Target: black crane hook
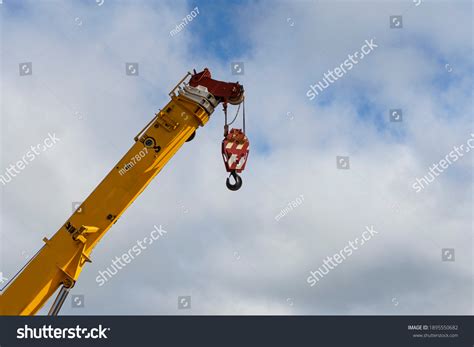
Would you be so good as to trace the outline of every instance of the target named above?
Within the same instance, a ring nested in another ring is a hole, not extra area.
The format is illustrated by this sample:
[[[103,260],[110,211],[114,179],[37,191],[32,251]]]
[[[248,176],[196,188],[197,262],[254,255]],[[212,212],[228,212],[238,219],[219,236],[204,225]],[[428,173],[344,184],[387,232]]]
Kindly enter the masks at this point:
[[[235,171],[231,171],[230,175],[229,176],[226,180],[226,185],[228,189],[232,191],[236,191],[240,189],[242,185],[242,179]],[[230,177],[232,176],[235,182],[233,185],[230,181]]]

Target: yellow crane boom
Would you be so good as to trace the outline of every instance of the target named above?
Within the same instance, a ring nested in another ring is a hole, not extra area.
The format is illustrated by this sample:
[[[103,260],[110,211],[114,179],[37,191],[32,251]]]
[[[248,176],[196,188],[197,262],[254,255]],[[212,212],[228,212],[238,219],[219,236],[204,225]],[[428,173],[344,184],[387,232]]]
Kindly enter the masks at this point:
[[[230,83],[213,80],[208,69],[198,73],[189,73],[170,91],[171,100],[145,127],[135,138],[135,143],[82,204],[51,238],[44,238],[45,245],[41,249],[7,285],[0,296],[0,315],[34,315],[61,286],[60,291],[48,314],[57,315],[69,291],[73,287],[86,263],[91,261],[90,256],[93,249],[105,234],[187,140],[193,139],[196,129],[200,126],[204,126],[219,103],[223,103],[225,111],[227,103],[239,104],[243,101],[244,93],[243,87],[238,83]]]

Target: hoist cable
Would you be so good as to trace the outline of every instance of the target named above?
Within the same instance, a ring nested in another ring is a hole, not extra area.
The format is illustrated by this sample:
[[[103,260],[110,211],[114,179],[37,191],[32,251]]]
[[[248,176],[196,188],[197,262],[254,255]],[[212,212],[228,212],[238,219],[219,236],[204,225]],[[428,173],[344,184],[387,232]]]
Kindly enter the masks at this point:
[[[235,121],[237,119],[239,112],[241,103],[240,105],[239,103],[238,108],[236,112],[236,114],[233,120],[227,125],[232,125]]]
[[[243,131],[245,135],[245,97],[243,100]],[[240,105],[239,106],[240,108]]]

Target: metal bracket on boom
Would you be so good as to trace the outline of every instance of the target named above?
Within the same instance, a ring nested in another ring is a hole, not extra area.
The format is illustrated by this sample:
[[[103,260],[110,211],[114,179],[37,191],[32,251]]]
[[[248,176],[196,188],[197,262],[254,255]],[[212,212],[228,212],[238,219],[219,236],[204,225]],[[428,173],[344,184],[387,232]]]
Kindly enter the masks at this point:
[[[86,243],[86,238],[83,236],[85,235],[97,232],[99,229],[98,227],[90,226],[85,226],[83,225],[73,233],[72,238],[75,240],[81,241],[82,243]]]

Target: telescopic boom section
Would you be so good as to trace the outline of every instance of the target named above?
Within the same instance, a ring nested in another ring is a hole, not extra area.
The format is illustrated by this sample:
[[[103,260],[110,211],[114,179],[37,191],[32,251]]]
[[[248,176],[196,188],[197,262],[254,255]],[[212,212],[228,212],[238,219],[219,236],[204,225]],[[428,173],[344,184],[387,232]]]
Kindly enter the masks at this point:
[[[50,239],[44,238],[45,245],[41,249],[29,262],[7,285],[0,296],[0,315],[34,315],[58,289],[62,288],[49,313],[57,314],[70,288],[74,286],[85,264],[91,261],[90,255],[93,249],[105,234],[187,140],[192,139],[197,128],[205,125],[216,107],[222,102],[226,108],[227,103],[236,104],[242,102],[244,93],[242,85],[235,83],[230,83],[213,80],[208,68],[199,73],[187,74],[170,93],[171,100],[145,127],[135,138],[135,143],[82,204]]]

